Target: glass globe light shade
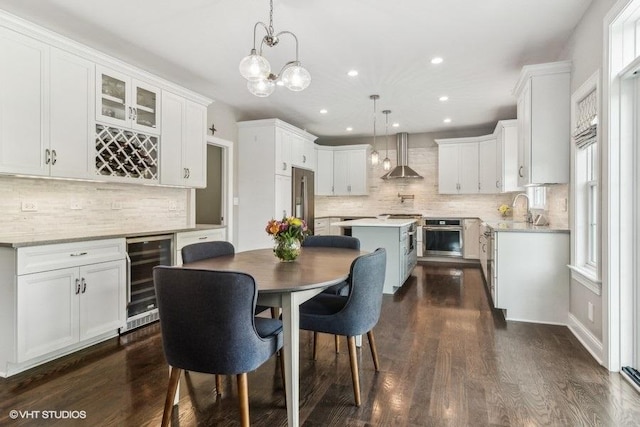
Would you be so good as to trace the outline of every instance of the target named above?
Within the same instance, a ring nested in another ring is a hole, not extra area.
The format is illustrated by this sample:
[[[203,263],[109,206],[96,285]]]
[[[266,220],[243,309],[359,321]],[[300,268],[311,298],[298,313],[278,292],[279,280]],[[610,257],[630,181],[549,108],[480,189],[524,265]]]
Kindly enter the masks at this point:
[[[286,68],[283,72],[281,78],[285,86],[289,89],[293,91],[301,91],[307,88],[311,81],[311,75],[306,69],[299,65],[293,65]]]
[[[375,149],[371,152],[370,157],[371,155],[371,161],[372,165],[377,165],[379,162],[379,154]]]
[[[247,87],[250,92],[254,95],[260,97],[267,97],[273,92],[275,88],[275,84],[272,80],[262,79],[263,80],[251,81],[247,82]]]
[[[391,169],[391,161],[387,156],[383,161],[383,169],[388,171],[389,170]]]
[[[239,67],[240,74],[249,81],[255,81],[267,78],[271,71],[269,62],[263,57],[255,53],[255,50],[252,50],[252,53],[241,60]]]

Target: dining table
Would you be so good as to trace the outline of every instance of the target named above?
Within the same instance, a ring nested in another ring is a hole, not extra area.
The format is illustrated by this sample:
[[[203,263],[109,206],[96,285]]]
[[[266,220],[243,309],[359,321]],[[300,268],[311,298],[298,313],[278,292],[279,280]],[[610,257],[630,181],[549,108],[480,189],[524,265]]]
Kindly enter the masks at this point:
[[[276,258],[272,249],[261,249],[238,252],[233,255],[222,256],[185,264],[182,268],[187,268],[226,271],[236,271],[246,273],[254,277],[258,290],[257,304],[265,306],[276,307],[282,309],[283,333],[283,349],[285,372],[285,382],[288,426],[296,427],[300,425],[299,412],[299,306],[328,287],[348,279],[352,260],[367,252],[354,249],[323,247],[303,247],[298,258],[290,262],[283,262]]]

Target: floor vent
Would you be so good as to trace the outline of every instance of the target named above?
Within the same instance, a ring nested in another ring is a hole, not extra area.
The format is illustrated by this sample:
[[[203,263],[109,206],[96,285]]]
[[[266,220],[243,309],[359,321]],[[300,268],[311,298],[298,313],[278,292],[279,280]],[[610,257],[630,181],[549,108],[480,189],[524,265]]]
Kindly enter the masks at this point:
[[[122,328],[120,331],[121,334],[153,322],[159,320],[159,315],[157,310],[154,311],[142,317],[132,319],[127,322],[126,328]]]

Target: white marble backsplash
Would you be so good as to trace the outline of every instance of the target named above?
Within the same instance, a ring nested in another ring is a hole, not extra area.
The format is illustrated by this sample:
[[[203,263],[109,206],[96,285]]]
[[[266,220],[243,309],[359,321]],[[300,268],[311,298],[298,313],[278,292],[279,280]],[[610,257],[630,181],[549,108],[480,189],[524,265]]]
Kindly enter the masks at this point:
[[[133,233],[184,228],[188,226],[188,210],[189,190],[185,189],[131,184],[106,183],[0,176],[0,235],[7,236],[42,234],[49,235],[70,232],[75,235],[86,234]],[[23,202],[37,204],[37,211],[29,212],[21,210]],[[83,209],[71,209],[72,205]]]

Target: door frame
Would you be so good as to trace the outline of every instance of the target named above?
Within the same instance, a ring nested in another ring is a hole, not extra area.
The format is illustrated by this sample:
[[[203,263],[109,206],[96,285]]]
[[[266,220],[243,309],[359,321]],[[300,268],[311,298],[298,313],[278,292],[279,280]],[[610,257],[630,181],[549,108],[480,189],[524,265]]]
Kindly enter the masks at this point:
[[[233,197],[234,157],[234,146],[233,142],[215,136],[207,135],[207,144],[222,148],[221,194],[221,210],[223,217],[222,223],[227,227],[227,241],[232,242],[234,237],[233,232],[234,228],[233,217],[234,219],[233,204]]]

